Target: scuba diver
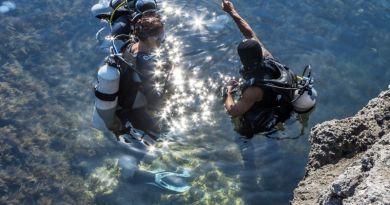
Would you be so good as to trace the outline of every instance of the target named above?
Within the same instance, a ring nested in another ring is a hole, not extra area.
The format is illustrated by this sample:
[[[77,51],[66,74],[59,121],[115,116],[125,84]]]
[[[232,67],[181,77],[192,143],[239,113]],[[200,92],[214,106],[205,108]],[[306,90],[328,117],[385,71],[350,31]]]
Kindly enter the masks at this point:
[[[157,139],[160,132],[160,128],[157,121],[152,118],[147,112],[154,111],[160,108],[163,95],[160,91],[155,88],[155,83],[165,80],[159,78],[154,74],[157,68],[156,57],[153,52],[160,47],[165,37],[164,26],[159,16],[146,16],[139,19],[136,24],[135,33],[138,41],[130,41],[121,48],[124,61],[120,62],[119,68],[121,74],[118,97],[118,105],[121,107],[116,112],[123,125],[129,122],[137,129],[142,130],[155,139]],[[164,68],[165,74],[171,70],[169,63],[160,66]],[[128,69],[130,63],[132,69]]]
[[[312,109],[315,104],[316,92],[312,87],[313,81],[311,78],[311,67],[307,66],[303,74],[304,77],[297,76],[286,66],[275,60],[272,54],[268,51],[247,22],[238,13],[231,2],[227,0],[222,0],[222,9],[229,14],[245,38],[239,44],[237,49],[243,68],[239,71],[244,81],[243,85],[239,85],[237,81],[231,81],[224,92],[224,105],[229,115],[236,119],[235,129],[238,133],[247,138],[252,138],[255,134],[275,131],[275,127],[279,122],[283,122],[288,119],[293,111],[306,112]],[[235,103],[234,96],[237,90],[241,93],[239,100]],[[304,76],[307,71],[310,73],[307,77]]]
[[[228,83],[227,87],[223,89],[224,101],[224,106],[234,122],[235,131],[241,135],[234,139],[241,153],[244,167],[240,171],[241,190],[245,193],[251,192],[268,191],[264,189],[268,183],[273,183],[272,175],[267,175],[267,177],[258,177],[258,174],[264,173],[262,169],[258,170],[257,165],[259,153],[259,147],[254,144],[252,137],[257,134],[261,133],[266,137],[270,134],[276,132],[279,125],[289,118],[294,111],[299,112],[308,112],[314,107],[315,103],[316,92],[312,87],[313,81],[311,77],[311,70],[310,66],[305,67],[302,77],[297,76],[286,66],[278,62],[259,39],[248,23],[240,16],[230,1],[222,0],[222,9],[229,14],[246,39],[239,43],[237,50],[243,67],[240,71],[241,76],[241,80],[237,82],[233,80]],[[278,148],[277,143],[273,140],[265,140],[271,151],[278,152]],[[250,195],[246,195],[242,198],[249,203],[253,203],[253,199]],[[261,184],[257,183],[257,178],[261,178]],[[261,158],[265,159],[268,157],[264,157],[262,152]]]
[[[119,50],[113,41],[111,47],[112,54],[107,57],[104,64],[99,69],[97,75],[97,84],[95,88],[95,108],[93,116],[93,126],[98,129],[104,131],[111,131],[116,135],[119,143],[131,150],[146,155],[148,149],[154,148],[154,145],[160,134],[160,129],[158,121],[152,117],[149,113],[159,108],[163,96],[161,92],[155,89],[154,85],[156,81],[161,80],[167,81],[168,75],[162,76],[167,78],[160,79],[154,75],[156,69],[156,56],[152,53],[160,47],[165,37],[164,25],[159,15],[141,15],[134,25],[134,35],[129,35],[128,40]],[[131,156],[119,158],[119,164],[121,168],[121,176],[126,180],[130,182],[142,182],[154,185],[164,190],[175,192],[182,192],[186,191],[190,188],[183,179],[190,176],[185,173],[180,174],[172,172],[160,171],[151,172],[147,171],[142,171],[138,169],[139,157],[133,154]],[[158,65],[164,68],[166,72],[170,72],[171,67],[169,63]],[[139,0],[136,2],[144,2],[143,0]]]

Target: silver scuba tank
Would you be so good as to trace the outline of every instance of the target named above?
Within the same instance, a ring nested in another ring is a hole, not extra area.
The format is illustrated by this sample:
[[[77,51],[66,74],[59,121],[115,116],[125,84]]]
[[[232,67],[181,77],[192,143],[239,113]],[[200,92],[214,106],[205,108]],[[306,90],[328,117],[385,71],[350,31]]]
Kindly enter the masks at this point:
[[[314,88],[310,88],[310,90],[305,90],[301,95],[299,90],[296,90],[294,94],[295,99],[296,99],[293,103],[294,110],[299,113],[304,113],[309,111],[314,107],[316,103],[317,93],[315,89]]]
[[[95,105],[92,122],[93,127],[102,131],[106,131],[113,125],[115,118],[115,113],[118,101],[118,95],[120,78],[120,74],[119,70],[115,67],[106,63],[100,67],[97,74],[97,84],[95,88]]]
[[[303,74],[302,72],[302,77],[297,76],[299,89],[294,91],[294,100],[292,103],[293,106],[295,111],[299,113],[305,113],[310,111],[316,104],[317,93],[315,89],[313,87],[314,81],[311,75],[312,69],[310,65],[307,65],[304,69]]]

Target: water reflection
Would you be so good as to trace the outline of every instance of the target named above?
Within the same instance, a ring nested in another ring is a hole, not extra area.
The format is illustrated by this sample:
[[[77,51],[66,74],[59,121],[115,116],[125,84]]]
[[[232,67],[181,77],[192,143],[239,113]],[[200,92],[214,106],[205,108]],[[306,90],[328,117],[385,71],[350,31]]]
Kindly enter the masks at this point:
[[[35,203],[40,204],[60,203],[79,204],[189,204],[199,201],[212,204],[241,204],[261,201],[265,204],[286,204],[292,196],[292,191],[302,176],[308,151],[307,134],[295,140],[273,140],[258,136],[251,140],[254,150],[253,158],[255,169],[244,174],[255,181],[247,188],[241,189],[241,172],[245,171],[243,157],[236,143],[236,136],[218,98],[208,99],[209,95],[204,94],[203,101],[210,113],[203,118],[198,112],[199,104],[187,105],[185,101],[178,103],[184,106],[171,116],[169,111],[165,113],[168,123],[178,116],[184,116],[182,124],[188,125],[168,145],[169,149],[159,148],[163,155],[156,160],[144,160],[140,165],[141,169],[152,170],[159,168],[168,170],[185,169],[193,174],[193,189],[184,195],[161,194],[147,187],[119,181],[111,194],[95,194],[91,198],[85,185],[92,174],[104,165],[111,173],[105,176],[115,176],[115,163],[110,161],[129,154],[128,149],[120,149],[112,136],[95,132],[90,127],[93,102],[92,87],[95,74],[95,68],[105,56],[96,52],[94,33],[100,28],[88,12],[92,2],[78,1],[43,0],[33,3],[23,0],[16,2],[16,9],[1,15],[0,41],[3,47],[0,51],[0,146],[1,150],[0,177],[0,203],[5,204]],[[269,48],[282,61],[294,68],[300,68],[308,63],[313,65],[317,88],[320,94],[318,107],[308,122],[307,129],[317,122],[352,115],[381,90],[387,87],[390,71],[387,67],[390,58],[389,35],[390,4],[387,0],[350,2],[336,1],[250,1],[236,1],[236,6],[251,23]],[[194,89],[190,93],[200,92],[205,86],[210,94],[213,89],[208,82],[219,83],[220,75],[236,75],[239,64],[234,48],[241,37],[226,15],[221,15],[218,1],[193,1],[177,0],[163,2],[172,6],[171,12],[179,11],[176,18],[172,13],[167,20],[168,34],[179,37],[181,57],[177,61],[183,77],[177,84],[176,89]],[[301,128],[299,124],[287,124],[283,136],[294,136]],[[192,29],[194,16],[203,16],[202,30]],[[182,96],[176,96],[173,101],[179,101]],[[180,124],[171,127],[181,128]],[[170,108],[176,112],[176,106]]]
[[[151,164],[143,163],[141,167],[148,169],[166,169],[172,166],[185,167],[194,174],[193,188],[182,196],[170,195],[163,195],[162,204],[171,203],[165,200],[173,200],[177,203],[189,203],[196,198],[199,203],[214,203],[222,201],[230,204],[232,200],[240,204],[245,203],[250,204],[258,198],[261,189],[268,189],[272,184],[261,175],[255,164],[259,160],[252,141],[236,142],[242,138],[238,137],[231,130],[227,133],[231,136],[220,133],[213,135],[204,135],[205,131],[221,125],[217,118],[228,118],[220,113],[224,112],[217,93],[219,88],[226,82],[235,77],[217,70],[209,72],[205,66],[195,66],[194,62],[201,60],[215,67],[212,54],[203,51],[192,53],[192,50],[196,50],[196,46],[187,42],[200,41],[206,44],[220,43],[209,31],[221,31],[224,27],[223,23],[227,23],[225,16],[216,16],[215,12],[202,12],[191,15],[182,13],[180,8],[172,2],[162,3],[164,18],[167,22],[168,34],[165,45],[154,54],[158,57],[157,67],[162,69],[162,65],[169,59],[174,67],[171,73],[167,74],[164,78],[171,78],[172,86],[162,110],[157,114],[162,122],[168,126],[168,134],[171,138],[169,145],[170,150],[166,150],[163,157],[154,160]],[[211,156],[213,149],[230,146],[232,157],[237,159],[229,164],[223,161],[229,153],[221,152],[221,157],[213,160]],[[155,88],[164,92],[164,82],[155,84]],[[160,76],[165,74],[164,70],[156,69],[155,75]],[[224,137],[225,143],[219,143],[211,139]],[[164,141],[157,149],[168,147],[168,141]],[[204,167],[199,166],[204,163],[211,164],[206,173]],[[228,51],[223,45],[217,47],[224,52]],[[242,161],[236,158],[242,158],[243,169],[239,168]],[[193,149],[197,152],[189,152],[185,149]],[[201,138],[194,132],[203,134]],[[221,182],[221,178],[231,186]],[[245,193],[249,191],[254,192],[251,194]],[[152,152],[157,151],[154,146]],[[265,151],[261,149],[260,155]],[[267,196],[260,194],[261,198]],[[236,172],[226,171],[230,169]]]

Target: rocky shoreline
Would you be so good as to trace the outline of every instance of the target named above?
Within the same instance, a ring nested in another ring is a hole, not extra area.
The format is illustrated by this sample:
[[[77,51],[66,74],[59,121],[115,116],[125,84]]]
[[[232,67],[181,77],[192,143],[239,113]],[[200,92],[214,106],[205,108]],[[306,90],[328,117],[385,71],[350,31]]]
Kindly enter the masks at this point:
[[[306,168],[305,177],[294,191],[294,198],[291,202],[291,204],[301,205],[306,204],[330,204],[334,205],[343,204],[390,204],[390,85],[388,90],[381,93],[378,97],[373,99],[361,110],[353,117],[340,120],[335,120],[329,121],[316,125],[311,131],[310,137],[311,149],[309,155],[309,161]]]

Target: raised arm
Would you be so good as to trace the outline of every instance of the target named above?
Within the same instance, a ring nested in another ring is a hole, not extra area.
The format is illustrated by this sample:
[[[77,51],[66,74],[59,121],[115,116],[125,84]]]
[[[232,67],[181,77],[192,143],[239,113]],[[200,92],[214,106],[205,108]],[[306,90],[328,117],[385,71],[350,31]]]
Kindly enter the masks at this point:
[[[235,22],[238,27],[243,35],[244,35],[244,37],[248,39],[257,38],[255,33],[250,26],[239,14],[235,9],[233,4],[230,1],[226,0],[222,0],[222,9],[230,15]]]
[[[262,48],[264,57],[272,57],[272,54],[268,51],[260,40],[256,35],[256,34],[251,27],[247,22],[247,21],[242,18],[239,14],[234,7],[234,5],[228,0],[222,0],[222,9],[230,15],[238,27],[240,31],[244,36],[247,39],[253,39],[257,40],[260,44]]]

